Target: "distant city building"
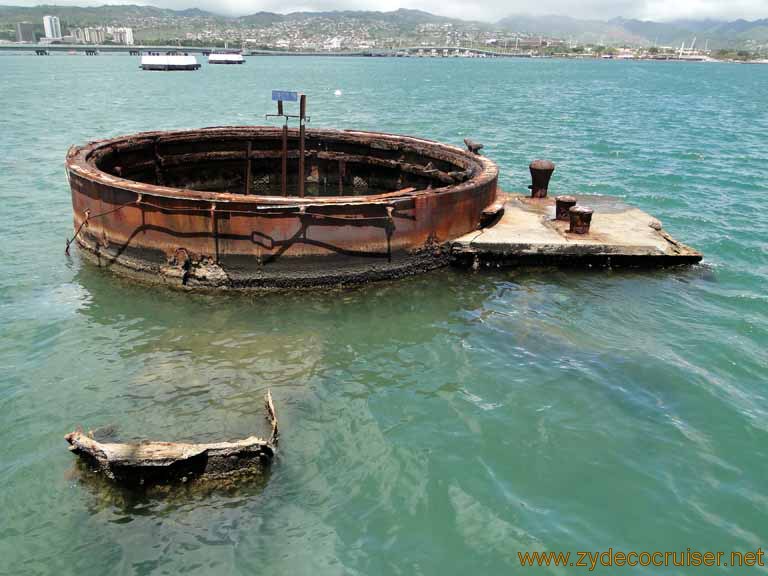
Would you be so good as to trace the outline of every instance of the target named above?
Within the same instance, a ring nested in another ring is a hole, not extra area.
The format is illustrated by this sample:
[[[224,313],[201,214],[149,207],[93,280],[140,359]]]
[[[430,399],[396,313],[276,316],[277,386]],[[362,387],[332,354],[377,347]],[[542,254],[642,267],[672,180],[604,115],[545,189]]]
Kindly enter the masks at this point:
[[[83,34],[84,42],[92,44],[100,44],[104,43],[105,37],[105,31],[100,28],[92,28],[88,27],[83,29]]]
[[[73,28],[68,31],[74,43],[103,44],[107,40],[111,40],[113,43],[125,45],[134,45],[134,37],[132,28],[106,26],[108,27],[99,27]]]
[[[16,34],[18,42],[27,42],[32,43],[36,42],[36,36],[34,30],[34,24],[26,22],[16,23]]]
[[[59,18],[56,16],[46,15],[43,17],[43,21],[45,33],[45,37],[49,39],[61,39],[62,37],[60,22]]]
[[[110,28],[108,27],[106,32],[111,34],[113,42],[118,44],[129,45],[133,45],[134,41],[133,32],[131,28],[122,27],[118,28]]]
[[[342,38],[336,37],[326,40],[326,41],[324,46],[326,50],[337,50],[341,49],[342,45]]]

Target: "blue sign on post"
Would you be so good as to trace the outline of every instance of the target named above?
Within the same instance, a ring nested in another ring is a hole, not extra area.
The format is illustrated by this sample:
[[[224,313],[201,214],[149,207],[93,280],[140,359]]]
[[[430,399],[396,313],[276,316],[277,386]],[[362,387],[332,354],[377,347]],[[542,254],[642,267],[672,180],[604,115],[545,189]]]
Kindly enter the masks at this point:
[[[298,99],[298,92],[292,91],[272,90],[272,101],[296,102]]]

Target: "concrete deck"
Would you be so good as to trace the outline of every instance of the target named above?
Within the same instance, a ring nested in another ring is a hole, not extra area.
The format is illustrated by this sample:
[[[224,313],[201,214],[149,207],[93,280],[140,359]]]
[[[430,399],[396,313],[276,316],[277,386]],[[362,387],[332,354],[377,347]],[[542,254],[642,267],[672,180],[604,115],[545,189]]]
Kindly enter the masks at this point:
[[[570,266],[617,266],[640,267],[665,266],[696,263],[703,258],[699,252],[675,240],[663,230],[660,222],[648,214],[627,204],[617,197],[576,195],[578,205],[588,206],[594,210],[590,232],[585,235],[569,233],[569,222],[555,220],[555,198],[536,199],[518,195],[507,195],[504,214],[494,225],[458,238],[450,244],[454,259],[460,265],[475,266],[515,266],[536,264]]]

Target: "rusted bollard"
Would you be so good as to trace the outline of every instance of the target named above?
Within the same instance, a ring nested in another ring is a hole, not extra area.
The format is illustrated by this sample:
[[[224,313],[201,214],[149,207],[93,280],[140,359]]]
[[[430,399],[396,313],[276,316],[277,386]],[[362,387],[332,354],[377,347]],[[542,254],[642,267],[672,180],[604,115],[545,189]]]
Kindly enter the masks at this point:
[[[574,206],[569,209],[570,224],[570,228],[568,232],[578,234],[586,234],[589,232],[593,211],[592,209],[584,206]]]
[[[569,221],[569,211],[571,207],[575,206],[577,201],[575,197],[571,196],[556,196],[556,220]]]
[[[529,187],[532,191],[531,198],[544,198],[547,196],[548,186],[551,176],[555,169],[554,163],[547,160],[534,160],[529,167],[532,179],[532,183]]]

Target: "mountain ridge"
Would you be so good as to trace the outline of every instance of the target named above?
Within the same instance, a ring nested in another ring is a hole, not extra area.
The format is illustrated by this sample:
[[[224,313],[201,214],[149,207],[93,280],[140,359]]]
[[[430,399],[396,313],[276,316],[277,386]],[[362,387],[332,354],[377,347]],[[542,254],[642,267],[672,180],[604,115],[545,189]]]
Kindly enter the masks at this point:
[[[417,26],[425,24],[452,24],[458,26],[470,26],[483,31],[515,32],[561,38],[580,43],[653,45],[677,45],[683,42],[690,43],[695,37],[713,47],[757,46],[768,43],[768,18],[751,21],[740,19],[730,21],[709,19],[687,19],[662,22],[619,17],[608,20],[584,19],[557,15],[535,16],[520,14],[509,15],[493,23],[451,18],[420,10],[402,8],[392,11],[345,10],[312,12],[298,11],[284,14],[266,11],[240,16],[228,16],[196,8],[177,10],[147,5],[105,5],[94,7],[42,5],[32,7],[0,5],[0,25],[10,27],[21,21],[40,22],[43,14],[59,14],[64,24],[82,26],[95,25],[121,21],[153,18],[168,21],[177,21],[179,27],[206,20],[252,27],[269,27],[281,22],[303,21],[314,18],[340,21],[345,19],[369,22],[385,22],[407,32],[412,32]]]

